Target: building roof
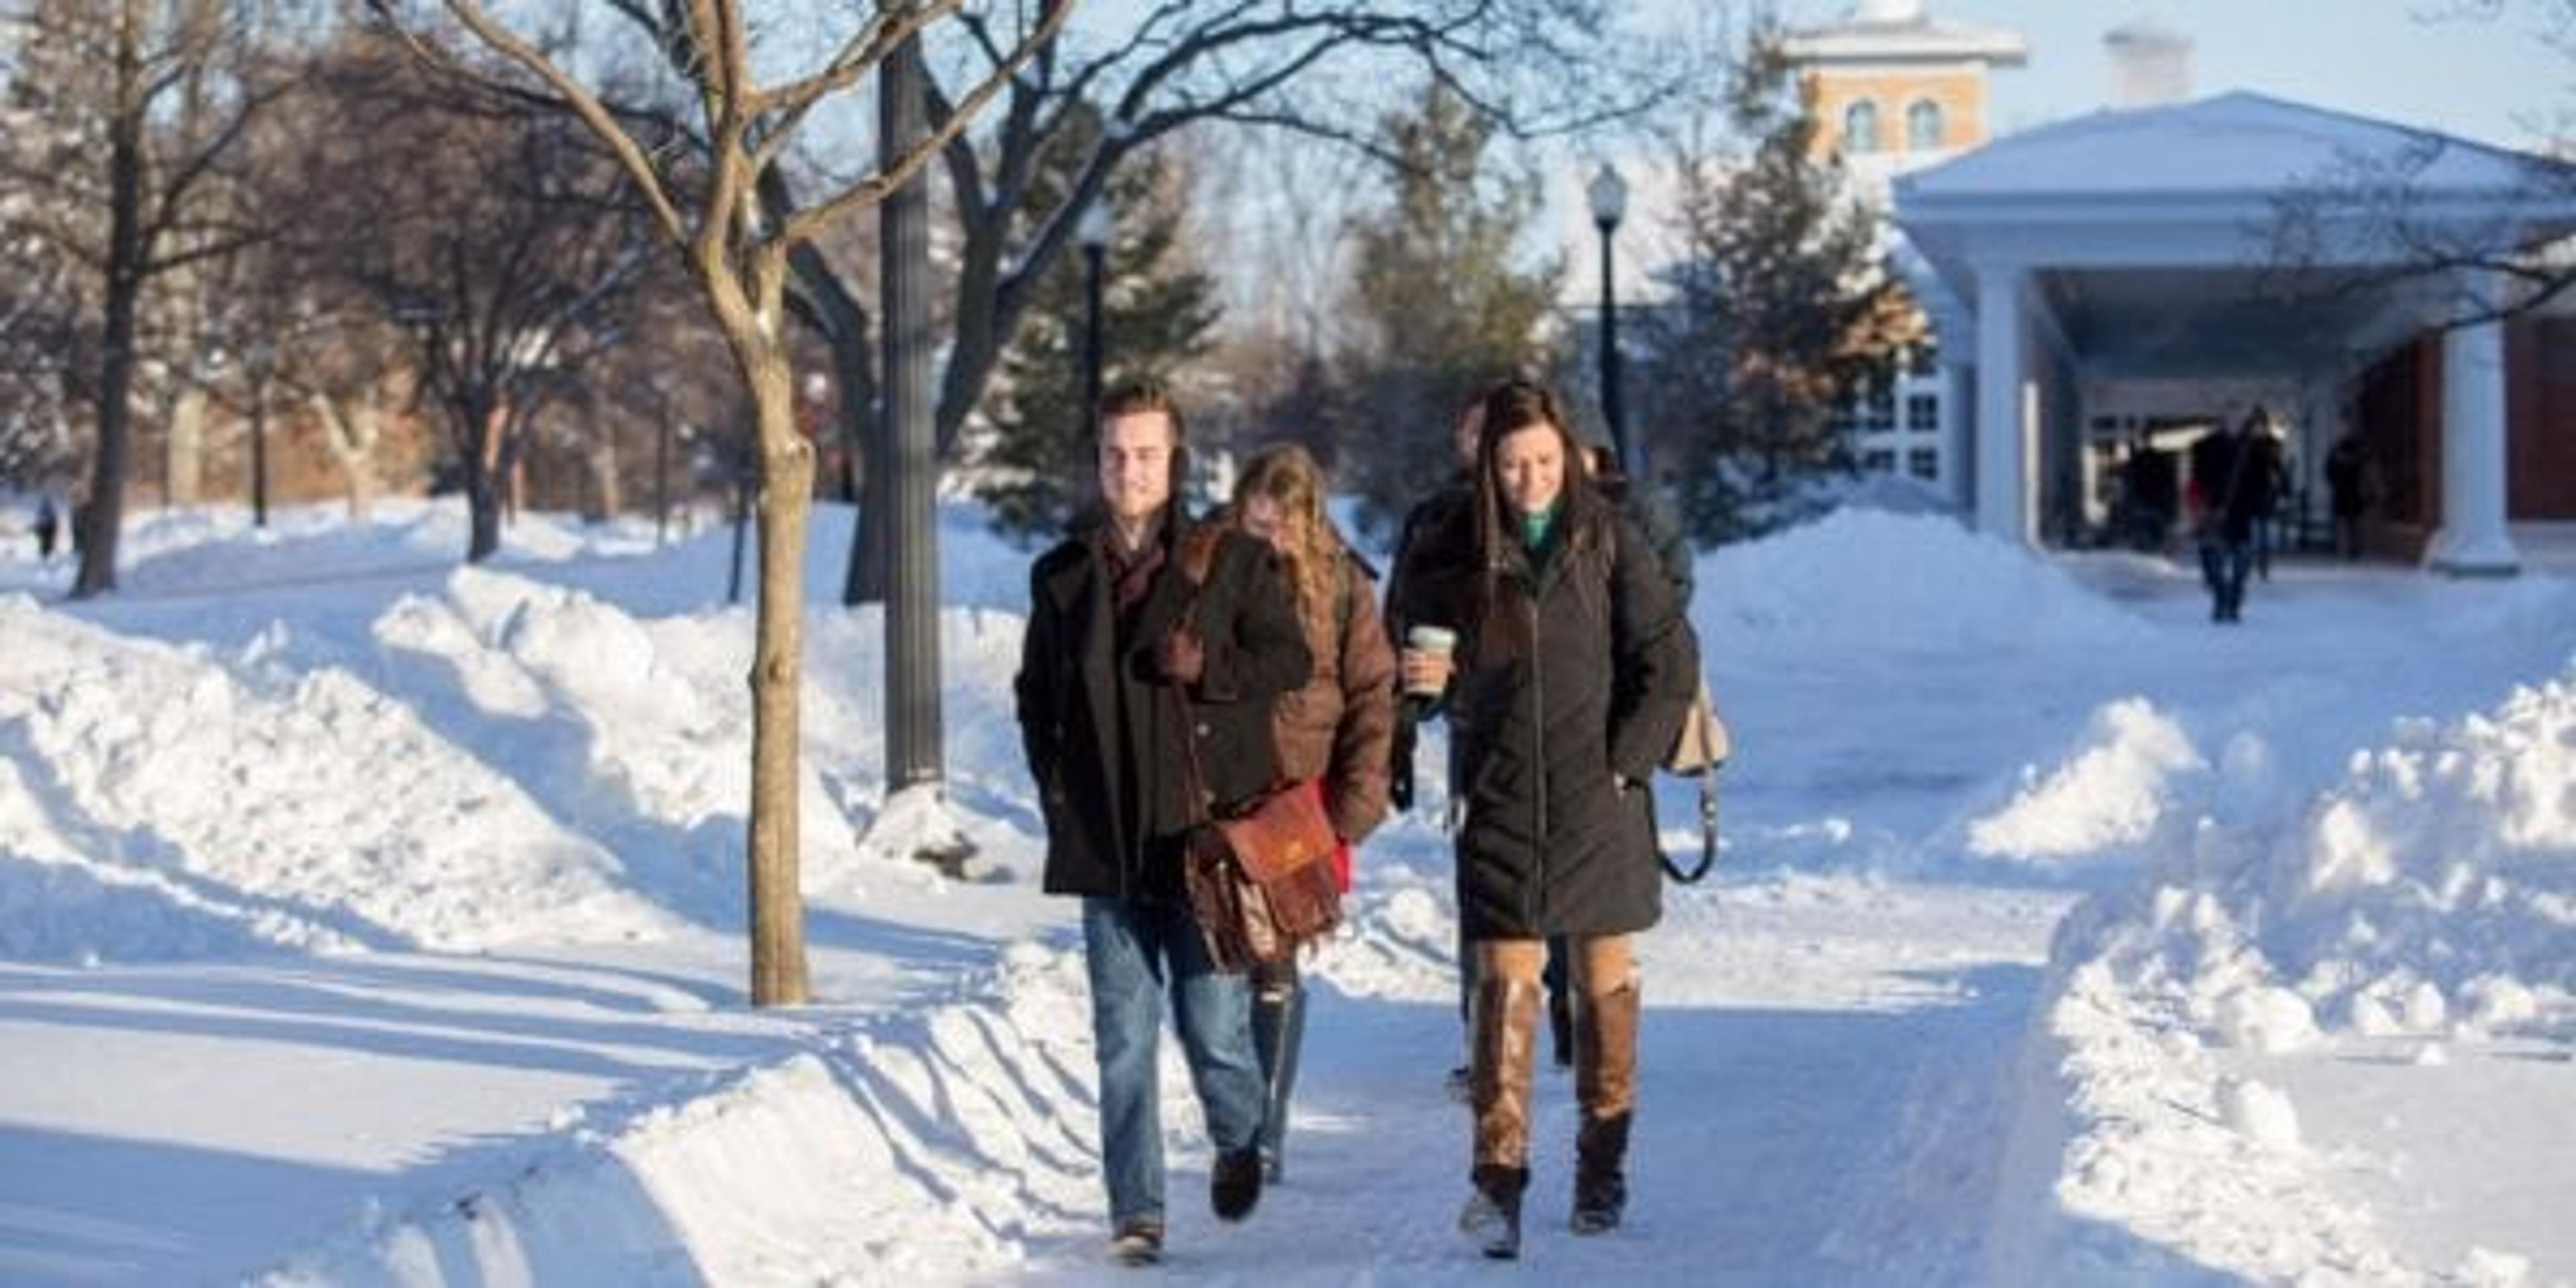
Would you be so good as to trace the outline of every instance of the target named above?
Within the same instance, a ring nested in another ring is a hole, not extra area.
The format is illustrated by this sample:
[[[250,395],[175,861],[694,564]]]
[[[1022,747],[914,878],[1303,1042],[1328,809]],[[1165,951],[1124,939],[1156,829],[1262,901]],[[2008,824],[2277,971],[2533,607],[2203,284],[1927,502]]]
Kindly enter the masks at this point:
[[[2399,179],[2418,196],[2493,198],[2532,190],[2536,180],[2568,169],[2552,161],[2431,131],[2238,90],[2181,104],[2100,111],[2006,136],[1948,162],[1899,179],[1900,200],[1916,205],[2047,196],[2216,197],[2265,196],[2290,187],[2370,178]]]
[[[1928,16],[1919,0],[1861,0],[1843,22],[1793,29],[1785,42],[1786,53],[1796,62],[1808,65],[1835,63],[1900,63],[1980,61],[2003,66],[2022,66],[2028,59],[2028,45],[2019,34],[2005,29]]]

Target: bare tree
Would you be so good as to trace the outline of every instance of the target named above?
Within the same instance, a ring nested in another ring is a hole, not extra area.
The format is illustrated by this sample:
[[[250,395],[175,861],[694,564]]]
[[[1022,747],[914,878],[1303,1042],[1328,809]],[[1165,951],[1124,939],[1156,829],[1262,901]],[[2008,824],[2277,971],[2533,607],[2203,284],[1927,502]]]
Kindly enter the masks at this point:
[[[1394,87],[1438,79],[1515,137],[1560,132],[1631,115],[1660,100],[1678,81],[1656,48],[1622,42],[1611,0],[1157,0],[1044,46],[1021,74],[1007,79],[996,110],[972,130],[960,128],[961,85],[989,85],[1020,49],[1007,32],[1011,9],[967,6],[957,19],[964,49],[929,66],[930,116],[948,185],[953,276],[934,417],[940,459],[957,461],[959,436],[988,393],[1007,345],[1074,241],[1073,228],[1116,171],[1170,135],[1204,123],[1282,131],[1377,154],[1370,127]],[[883,424],[872,415],[873,327],[847,259],[817,247],[791,261],[790,306],[831,345],[849,434],[871,461],[884,457]],[[891,511],[890,471],[868,471],[844,601],[881,601],[887,586],[882,519]],[[681,67],[697,56],[674,7],[623,0],[617,4]],[[1049,200],[1031,200],[1040,167],[1063,168],[1070,153],[1071,180]],[[790,204],[799,179],[777,170],[764,179],[762,199]]]
[[[466,558],[478,562],[498,550],[505,501],[543,405],[591,355],[620,335],[646,269],[660,260],[653,223],[623,172],[581,123],[565,114],[492,94],[475,81],[421,66],[397,48],[343,51],[321,79],[336,126],[309,145],[310,225],[333,244],[327,261],[406,338],[418,396],[447,428],[454,476],[468,499],[471,522]]]
[[[2271,198],[2267,292],[2297,304],[2319,295],[2379,297],[2397,288],[2431,296],[2436,323],[2445,329],[2478,325],[2544,307],[2576,287],[2576,256],[2566,249],[2576,222],[2576,166],[2568,160],[2573,102],[2546,106],[2536,105],[2533,126],[2553,140],[2549,152],[2513,153],[2431,131],[2396,128],[2383,146],[2345,148],[2318,172],[2300,176]],[[2576,64],[2576,0],[2449,0],[2418,12],[2425,22],[2528,23],[2531,35]],[[2468,170],[2482,173],[2482,203],[2466,210],[2441,183]]]
[[[294,87],[290,68],[269,38],[279,7],[242,0],[37,0],[21,20],[27,42],[44,53],[20,71],[42,83],[45,113],[82,144],[52,166],[31,172],[13,163],[5,181],[54,194],[44,209],[55,216],[31,227],[96,277],[98,307],[97,372],[89,400],[96,410],[97,434],[88,500],[79,512],[81,559],[73,594],[84,597],[113,589],[125,489],[131,469],[132,405],[146,292],[158,279],[233,252],[261,234],[227,218],[221,201],[208,199],[233,180],[249,124]]]
[[[814,467],[812,446],[796,429],[785,315],[790,258],[832,223],[882,200],[906,183],[1055,36],[1073,6],[1068,2],[1043,4],[1036,23],[1012,35],[990,75],[978,82],[914,145],[788,211],[762,204],[760,183],[826,102],[854,87],[925,30],[960,13],[960,0],[883,0],[813,47],[821,51],[820,63],[774,82],[755,74],[754,47],[763,31],[738,0],[648,6],[687,51],[679,62],[695,92],[693,129],[708,146],[701,160],[674,149],[534,39],[474,0],[442,0],[442,7],[470,36],[534,78],[528,92],[552,96],[573,112],[614,152],[668,240],[680,249],[752,397],[758,442],[760,570],[755,657],[750,680],[754,699],[753,782],[749,836],[752,1001],[758,1005],[802,1003],[808,994],[798,877],[797,783],[803,561]],[[452,42],[389,0],[375,0],[377,11],[403,26],[421,49],[447,67],[457,65]],[[643,17],[641,2],[616,0]]]

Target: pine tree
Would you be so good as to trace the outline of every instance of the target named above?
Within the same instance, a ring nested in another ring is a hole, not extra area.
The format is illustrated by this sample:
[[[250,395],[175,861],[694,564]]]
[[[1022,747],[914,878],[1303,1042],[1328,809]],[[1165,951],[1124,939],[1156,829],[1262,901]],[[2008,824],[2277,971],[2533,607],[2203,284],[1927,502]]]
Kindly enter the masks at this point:
[[[1529,269],[1516,262],[1515,247],[1540,205],[1534,177],[1479,181],[1493,129],[1453,92],[1435,83],[1412,114],[1388,118],[1382,125],[1383,144],[1395,161],[1392,204],[1354,222],[1357,262],[1353,294],[1358,333],[1341,354],[1339,381],[1345,403],[1339,414],[1342,484],[1360,495],[1360,521],[1374,532],[1386,532],[1411,504],[1441,485],[1453,471],[1450,432],[1456,411],[1476,389],[1508,374],[1548,370],[1560,357],[1543,333],[1563,276],[1561,261]]]
[[[1055,534],[1073,522],[1095,488],[1091,409],[1085,405],[1085,261],[1073,255],[1050,268],[1034,304],[1006,353],[997,394],[987,399],[993,433],[979,459],[982,469],[976,492],[990,507],[995,528],[1025,538]],[[1101,199],[1111,204],[1114,234],[1103,258],[1103,387],[1131,379],[1172,380],[1212,348],[1219,315],[1214,277],[1189,264],[1181,242],[1186,232],[1183,174],[1167,153],[1158,149],[1113,175]],[[1029,210],[1052,210],[1060,201],[1065,169],[1053,166],[1034,184]],[[1053,155],[1078,158],[1089,150],[1088,136]]]
[[[1641,372],[1649,431],[1672,471],[1687,525],[1704,542],[1747,535],[1766,526],[1769,508],[1807,478],[1842,463],[1843,452],[1831,413],[1873,381],[1891,377],[1907,305],[1882,265],[1874,217],[1845,196],[1840,166],[1812,155],[1816,123],[1796,89],[1775,28],[1755,29],[1728,97],[1728,124],[1751,148],[1749,157],[1721,159],[1688,150],[1678,159],[1685,258],[1662,275],[1673,298],[1643,321],[1650,356]]]

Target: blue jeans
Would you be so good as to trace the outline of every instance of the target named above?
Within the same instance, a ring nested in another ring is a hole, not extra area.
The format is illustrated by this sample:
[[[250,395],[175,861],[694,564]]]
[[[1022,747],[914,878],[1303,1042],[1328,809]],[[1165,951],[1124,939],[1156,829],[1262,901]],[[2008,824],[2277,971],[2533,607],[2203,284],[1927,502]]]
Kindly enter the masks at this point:
[[[1217,974],[1185,904],[1139,904],[1104,898],[1083,899],[1083,926],[1098,1068],[1101,1148],[1113,1227],[1138,1219],[1162,1220],[1165,1209],[1158,1056],[1164,992],[1168,991],[1178,1032],[1213,1145],[1220,1152],[1253,1147],[1265,1113],[1263,1081],[1250,1033],[1250,991],[1244,976]]]
[[[2253,557],[2252,549],[2247,543],[2229,541],[2221,537],[2202,541],[2200,552],[2204,581],[2212,593],[2214,615],[2233,618],[2240,610]]]

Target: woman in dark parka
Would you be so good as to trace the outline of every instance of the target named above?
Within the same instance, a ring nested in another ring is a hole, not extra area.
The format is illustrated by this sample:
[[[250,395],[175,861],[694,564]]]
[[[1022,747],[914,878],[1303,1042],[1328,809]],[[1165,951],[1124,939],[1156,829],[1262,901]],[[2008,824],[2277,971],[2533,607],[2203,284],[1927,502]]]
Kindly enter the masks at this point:
[[[1696,667],[1670,584],[1642,533],[1592,490],[1561,407],[1543,385],[1515,380],[1495,388],[1485,403],[1475,502],[1443,543],[1456,553],[1422,591],[1459,633],[1454,672],[1439,655],[1405,651],[1406,685],[1447,683],[1445,702],[1460,712],[1466,811],[1458,846],[1458,913],[1477,960],[1478,981],[1471,1004],[1471,1104],[1475,1116],[1473,1190],[1460,1224],[1493,1257],[1517,1255],[1521,1195],[1527,1184],[1529,1100],[1545,936],[1568,935],[1576,987],[1575,1062],[1581,1108],[1573,1228],[1595,1234],[1618,1225],[1625,1202],[1624,1160],[1634,1093],[1639,987],[1630,938],[1660,918],[1660,878],[1649,782],[1684,721]]]

